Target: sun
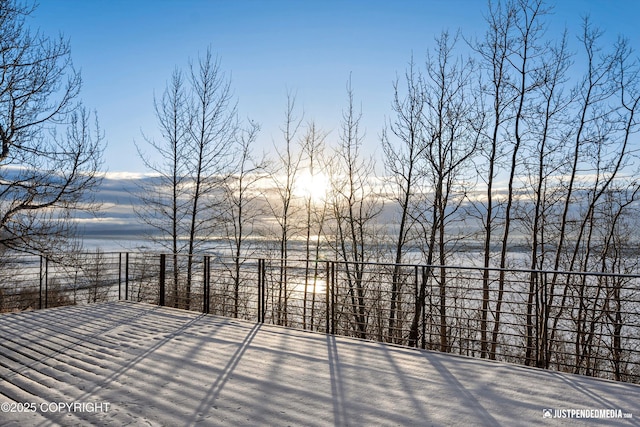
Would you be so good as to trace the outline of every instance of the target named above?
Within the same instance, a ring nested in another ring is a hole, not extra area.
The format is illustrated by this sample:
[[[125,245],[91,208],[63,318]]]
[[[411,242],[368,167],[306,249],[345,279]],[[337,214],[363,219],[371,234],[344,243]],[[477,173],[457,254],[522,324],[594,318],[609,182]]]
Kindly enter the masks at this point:
[[[313,202],[320,202],[324,200],[329,188],[329,180],[325,173],[319,172],[312,175],[309,171],[305,171],[296,178],[293,190],[294,195],[308,199],[309,199]]]

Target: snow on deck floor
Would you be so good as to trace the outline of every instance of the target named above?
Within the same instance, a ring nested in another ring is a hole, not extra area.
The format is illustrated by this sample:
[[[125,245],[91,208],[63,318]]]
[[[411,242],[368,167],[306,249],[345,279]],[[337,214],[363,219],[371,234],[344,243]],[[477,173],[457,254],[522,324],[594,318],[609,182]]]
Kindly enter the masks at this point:
[[[210,425],[343,426],[412,425],[512,426],[519,425],[640,425],[640,386],[400,347],[252,323],[143,304],[122,302],[68,307],[0,315],[0,425],[160,425],[169,426]],[[543,418],[543,409],[613,409],[632,414],[632,419],[588,420]],[[22,408],[15,402],[26,403],[31,413],[6,412]],[[75,412],[55,405],[76,403]]]

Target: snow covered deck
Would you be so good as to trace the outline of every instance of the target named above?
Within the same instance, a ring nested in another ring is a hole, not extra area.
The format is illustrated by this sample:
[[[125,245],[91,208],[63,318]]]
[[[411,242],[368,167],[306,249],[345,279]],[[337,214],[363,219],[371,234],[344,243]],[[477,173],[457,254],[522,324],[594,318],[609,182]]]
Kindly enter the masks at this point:
[[[83,306],[75,306],[0,315],[0,420],[2,425],[229,425],[353,426],[392,425],[442,425],[485,426],[602,424],[609,425],[640,425],[640,386],[485,361],[252,323],[143,304],[120,302]],[[591,416],[631,414],[633,418],[587,420],[543,418],[543,409],[551,409],[551,415],[571,415],[563,409],[614,410],[607,412],[582,412]]]

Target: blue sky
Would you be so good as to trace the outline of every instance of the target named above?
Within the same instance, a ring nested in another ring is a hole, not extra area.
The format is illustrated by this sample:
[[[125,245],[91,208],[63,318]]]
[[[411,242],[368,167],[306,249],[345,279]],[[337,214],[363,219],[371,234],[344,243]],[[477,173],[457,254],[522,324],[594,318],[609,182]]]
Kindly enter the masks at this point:
[[[340,116],[346,102],[345,85],[351,73],[357,102],[361,103],[369,151],[376,152],[385,118],[390,112],[393,79],[403,73],[411,54],[420,62],[441,30],[460,31],[468,37],[480,36],[484,29],[483,15],[487,9],[485,0],[378,1],[294,0],[216,0],[42,0],[30,21],[31,25],[50,35],[62,33],[71,41],[73,62],[83,75],[82,101],[90,108],[97,111],[109,145],[105,153],[105,167],[112,172],[145,172],[132,141],[142,142],[141,130],[154,137],[157,127],[153,112],[153,94],[160,96],[174,67],[186,68],[189,58],[195,58],[209,47],[220,56],[222,68],[230,74],[241,115],[255,120],[262,125],[258,148],[269,151],[280,136],[279,127],[282,123],[288,90],[297,93],[297,102],[306,119],[331,132],[328,139],[337,139]],[[552,33],[566,25],[574,41],[583,14],[589,14],[611,39],[621,33],[630,38],[634,47],[640,50],[640,32],[637,21],[640,11],[640,2],[633,0],[558,0],[552,22]]]

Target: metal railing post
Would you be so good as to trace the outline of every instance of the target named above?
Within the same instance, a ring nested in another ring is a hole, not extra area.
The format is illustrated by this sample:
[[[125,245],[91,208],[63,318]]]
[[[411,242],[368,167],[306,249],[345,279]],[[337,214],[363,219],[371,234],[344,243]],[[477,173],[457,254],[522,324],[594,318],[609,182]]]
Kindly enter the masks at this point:
[[[542,307],[542,347],[542,363],[544,368],[548,368],[547,352],[548,344],[548,320],[549,310],[547,306],[547,272],[543,272],[543,284]]]
[[[210,305],[210,256],[205,255],[203,258],[203,313],[208,314],[210,310],[209,303]]]
[[[159,284],[159,305],[164,307],[165,303],[165,285],[166,263],[166,255],[161,253],[160,258]]]
[[[266,319],[267,303],[267,293],[266,270],[266,259],[263,259],[262,266],[262,317],[261,322],[264,323]]]
[[[257,321],[260,322],[261,316],[261,290],[262,286],[261,279],[261,259],[258,259],[257,279]]]
[[[263,312],[264,308],[263,304],[264,294],[264,285],[263,278],[264,260],[259,258],[258,263],[258,322],[263,324],[264,314]]]
[[[541,352],[546,351],[541,349],[542,345],[540,331],[541,322],[540,317],[541,298],[540,293],[541,290],[540,283],[541,278],[539,273],[532,273],[531,276],[532,280],[535,280],[534,286],[535,300],[534,315],[535,329],[535,340],[532,340],[533,345],[535,345],[535,367],[541,367]],[[532,310],[527,303],[527,313],[528,313]],[[528,329],[530,321],[526,320]],[[529,295],[529,300],[531,300],[531,295]]]
[[[48,277],[49,261],[48,257],[45,257],[45,281],[44,279],[45,287],[45,302],[44,307],[48,309]]]
[[[43,303],[42,299],[43,287],[43,257],[44,256],[40,255],[40,259],[39,278],[39,309],[42,309]]]
[[[266,260],[262,258],[262,269],[261,273],[262,289],[262,298],[261,303],[262,307],[261,312],[261,318],[260,323],[264,323],[266,318],[267,302],[267,295],[266,272]]]
[[[335,335],[335,312],[336,290],[335,288],[336,284],[336,278],[335,263],[331,261],[331,309],[331,329],[330,333]]]
[[[122,290],[121,286],[122,280],[122,254],[120,251],[118,254],[118,300],[122,300]]]
[[[129,290],[129,254],[128,251],[125,255],[125,300],[128,301],[129,299],[129,294],[128,296]]]
[[[265,316],[264,309],[265,311],[264,303],[265,299],[264,278],[264,259],[258,259],[258,296],[257,307],[258,311],[257,316],[258,314],[258,319],[257,319],[259,323],[264,323]]]
[[[329,309],[330,305],[329,301],[330,295],[330,289],[331,285],[330,276],[330,262],[327,261],[325,266],[326,270],[325,294],[325,313],[326,329],[326,333],[329,334],[330,332],[330,314]]]
[[[426,299],[426,294],[425,296],[425,302],[420,302],[422,305],[421,321],[422,325],[421,349],[426,349],[426,312],[427,308]],[[423,265],[421,269],[421,284],[426,290],[427,272],[427,268]],[[417,284],[417,279],[416,282],[416,299],[418,299]]]

